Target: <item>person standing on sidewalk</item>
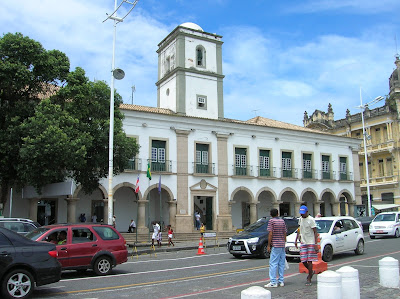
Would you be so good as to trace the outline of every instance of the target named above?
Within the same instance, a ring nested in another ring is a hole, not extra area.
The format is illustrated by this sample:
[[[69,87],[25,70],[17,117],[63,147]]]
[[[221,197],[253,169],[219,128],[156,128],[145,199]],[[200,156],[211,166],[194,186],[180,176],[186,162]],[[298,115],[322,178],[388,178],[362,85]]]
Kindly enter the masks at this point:
[[[269,272],[270,282],[264,287],[270,288],[279,286],[284,287],[284,272],[286,255],[285,252],[286,235],[287,231],[286,225],[283,219],[278,218],[279,214],[277,209],[273,208],[270,212],[271,217],[274,217],[269,220],[267,229],[269,233],[268,238],[268,242],[267,251],[270,252],[269,268]],[[278,282],[277,279],[277,271],[278,273]]]
[[[297,240],[301,241],[300,252],[300,257],[301,261],[308,271],[309,273],[307,277],[306,286],[311,286],[311,280],[314,274],[312,262],[318,262],[318,255],[317,257],[318,250],[318,235],[314,218],[309,215],[307,206],[303,205],[300,208],[300,215],[299,224],[300,228],[297,232],[297,235],[295,241],[295,246],[297,249]]]

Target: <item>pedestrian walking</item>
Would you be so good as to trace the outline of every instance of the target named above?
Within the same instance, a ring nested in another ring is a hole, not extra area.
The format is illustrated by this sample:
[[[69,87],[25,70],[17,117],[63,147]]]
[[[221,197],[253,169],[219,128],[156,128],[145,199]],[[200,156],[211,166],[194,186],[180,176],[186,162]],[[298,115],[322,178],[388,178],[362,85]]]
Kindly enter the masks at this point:
[[[197,211],[196,210],[195,215],[196,229],[199,230],[200,228],[200,220],[201,216],[199,212]]]
[[[113,224],[112,224],[115,229],[116,227],[116,216],[114,215],[113,214],[112,221]]]
[[[300,257],[301,261],[305,267],[308,271],[306,286],[312,286],[311,280],[314,274],[312,262],[317,262],[318,260],[317,254],[318,250],[318,235],[314,218],[309,215],[307,206],[303,205],[300,208],[300,214],[299,225],[300,227],[297,233],[295,241],[295,246],[297,249],[297,243],[298,239],[301,243],[300,250]]]
[[[284,287],[284,273],[286,257],[285,250],[286,236],[287,230],[286,225],[283,219],[279,218],[279,214],[277,209],[273,208],[270,212],[272,219],[269,220],[267,228],[268,232],[268,240],[267,251],[270,252],[269,267],[270,265],[269,272],[270,282],[264,287],[270,288],[279,286]],[[277,278],[277,272],[278,274],[278,281]]]
[[[156,239],[158,244],[158,236],[160,231],[160,227],[156,221],[153,221],[152,223],[153,227],[152,241],[152,245],[153,247]]]
[[[169,225],[167,226],[168,230],[168,245],[169,247],[171,243],[174,247],[174,242],[173,244],[172,239],[174,236],[174,232],[171,225]]]

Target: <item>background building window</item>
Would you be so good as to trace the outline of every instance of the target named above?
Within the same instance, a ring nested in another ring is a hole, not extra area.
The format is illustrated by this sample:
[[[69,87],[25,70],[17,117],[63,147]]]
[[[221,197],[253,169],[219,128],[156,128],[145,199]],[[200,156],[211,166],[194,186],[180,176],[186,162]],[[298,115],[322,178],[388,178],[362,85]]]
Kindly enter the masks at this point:
[[[260,150],[259,155],[259,163],[260,171],[259,175],[262,176],[270,176],[270,151],[268,150]]]

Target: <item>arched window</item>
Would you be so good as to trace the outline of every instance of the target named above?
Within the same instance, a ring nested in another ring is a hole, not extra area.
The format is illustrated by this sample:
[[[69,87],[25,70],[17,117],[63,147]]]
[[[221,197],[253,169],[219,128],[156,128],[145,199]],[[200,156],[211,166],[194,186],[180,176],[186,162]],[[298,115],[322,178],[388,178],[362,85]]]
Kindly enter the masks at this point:
[[[203,46],[200,45],[196,47],[196,67],[205,67],[206,65],[206,59],[205,61],[206,55],[205,50]]]

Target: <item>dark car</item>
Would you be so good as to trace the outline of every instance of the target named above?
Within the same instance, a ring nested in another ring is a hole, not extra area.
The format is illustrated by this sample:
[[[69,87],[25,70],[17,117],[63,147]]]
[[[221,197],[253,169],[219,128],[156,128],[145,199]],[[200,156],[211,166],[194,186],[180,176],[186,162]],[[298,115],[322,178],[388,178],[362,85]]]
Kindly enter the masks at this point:
[[[268,233],[267,228],[270,217],[264,217],[246,227],[243,231],[233,237],[229,238],[227,246],[228,250],[233,256],[238,258],[244,255],[252,255],[259,256],[263,258],[269,258],[269,253],[267,252],[268,238]],[[284,217],[283,220],[285,221],[287,229],[287,235],[294,233],[298,227],[298,219],[293,217]]]
[[[55,244],[40,242],[35,242],[7,229],[0,227],[0,278],[2,298],[27,298],[33,291],[34,287],[56,282],[60,280],[61,274],[61,266],[57,259],[57,252]]]
[[[98,275],[104,275],[109,274],[116,265],[126,262],[128,253],[126,246],[126,242],[122,235],[113,227],[109,225],[99,224],[88,224],[82,223],[80,224],[64,224],[45,226],[40,227],[26,235],[25,237],[35,241],[45,241],[55,243],[58,253],[58,258],[62,266],[62,270],[75,270],[84,271],[91,268]]]
[[[360,224],[361,222],[362,227],[364,232],[368,232],[369,231],[369,227],[371,223],[374,218],[374,217],[365,216],[363,217],[359,217],[355,218]]]
[[[29,219],[21,218],[0,218],[0,227],[3,227],[16,232],[22,235],[24,235],[40,226],[41,225],[37,222],[33,221]]]

